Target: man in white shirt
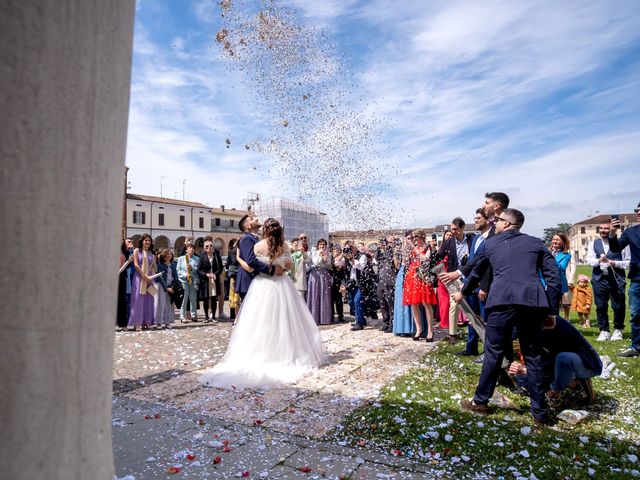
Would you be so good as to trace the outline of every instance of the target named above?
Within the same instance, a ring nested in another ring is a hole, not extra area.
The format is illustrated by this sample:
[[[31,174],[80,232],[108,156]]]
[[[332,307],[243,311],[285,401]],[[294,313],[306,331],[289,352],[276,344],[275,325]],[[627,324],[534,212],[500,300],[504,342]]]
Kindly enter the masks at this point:
[[[625,299],[625,289],[626,285],[625,270],[629,268],[630,258],[629,247],[623,249],[621,253],[615,253],[610,250],[609,244],[610,222],[602,222],[599,228],[600,237],[591,242],[588,247],[587,263],[593,267],[591,280],[598,324],[600,331],[597,341],[616,340],[623,340],[622,334],[626,310]],[[610,332],[608,310],[610,299],[611,307],[614,313],[614,330],[612,336]]]

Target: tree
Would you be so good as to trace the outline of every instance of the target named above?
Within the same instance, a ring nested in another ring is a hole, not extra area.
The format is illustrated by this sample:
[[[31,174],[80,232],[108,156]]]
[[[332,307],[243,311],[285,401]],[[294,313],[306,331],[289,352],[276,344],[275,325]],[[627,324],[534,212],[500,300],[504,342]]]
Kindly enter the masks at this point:
[[[556,233],[560,232],[564,233],[568,235],[570,229],[572,225],[568,223],[560,223],[554,227],[545,228],[543,232],[543,240],[545,244],[550,244],[553,237]]]

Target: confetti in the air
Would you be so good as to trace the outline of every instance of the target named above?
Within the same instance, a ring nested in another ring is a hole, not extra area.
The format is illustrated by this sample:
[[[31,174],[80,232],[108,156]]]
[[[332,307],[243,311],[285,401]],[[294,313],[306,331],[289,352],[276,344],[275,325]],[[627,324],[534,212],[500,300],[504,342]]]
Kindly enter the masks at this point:
[[[278,187],[300,201],[330,213],[333,225],[348,225],[353,228],[389,227],[391,221],[401,222],[401,210],[395,201],[390,179],[400,171],[384,159],[388,157],[379,145],[385,145],[380,137],[384,121],[377,116],[375,105],[361,100],[364,96],[353,72],[346,70],[347,63],[338,53],[326,32],[317,27],[311,27],[301,20],[297,11],[272,0],[259,2],[224,0],[220,2],[221,27],[214,35],[230,70],[252,93],[257,119],[267,127],[258,138],[246,140],[245,148],[263,156],[270,162],[264,174]],[[230,149],[231,141],[227,138],[225,147]]]

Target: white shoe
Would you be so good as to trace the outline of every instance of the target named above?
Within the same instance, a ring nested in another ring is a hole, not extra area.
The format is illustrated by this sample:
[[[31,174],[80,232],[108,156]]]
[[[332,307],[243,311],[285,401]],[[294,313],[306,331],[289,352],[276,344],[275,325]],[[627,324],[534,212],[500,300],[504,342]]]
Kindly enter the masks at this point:
[[[613,333],[610,339],[612,341],[624,340],[623,339],[622,330],[614,329]]]
[[[226,319],[228,318],[226,314],[224,313],[219,313],[218,318],[221,319]]]
[[[610,334],[608,331],[601,331],[597,339],[595,340],[601,342],[609,340],[611,335]]]

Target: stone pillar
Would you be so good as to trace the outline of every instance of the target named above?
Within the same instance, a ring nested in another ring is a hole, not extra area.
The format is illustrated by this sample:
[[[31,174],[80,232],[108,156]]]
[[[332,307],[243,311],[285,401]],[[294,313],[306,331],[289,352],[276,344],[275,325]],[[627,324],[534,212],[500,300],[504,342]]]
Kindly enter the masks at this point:
[[[4,479],[114,479],[111,437],[111,385],[122,201],[122,178],[125,154],[135,2],[131,0],[0,0],[0,227],[2,270],[0,277],[0,468]]]

